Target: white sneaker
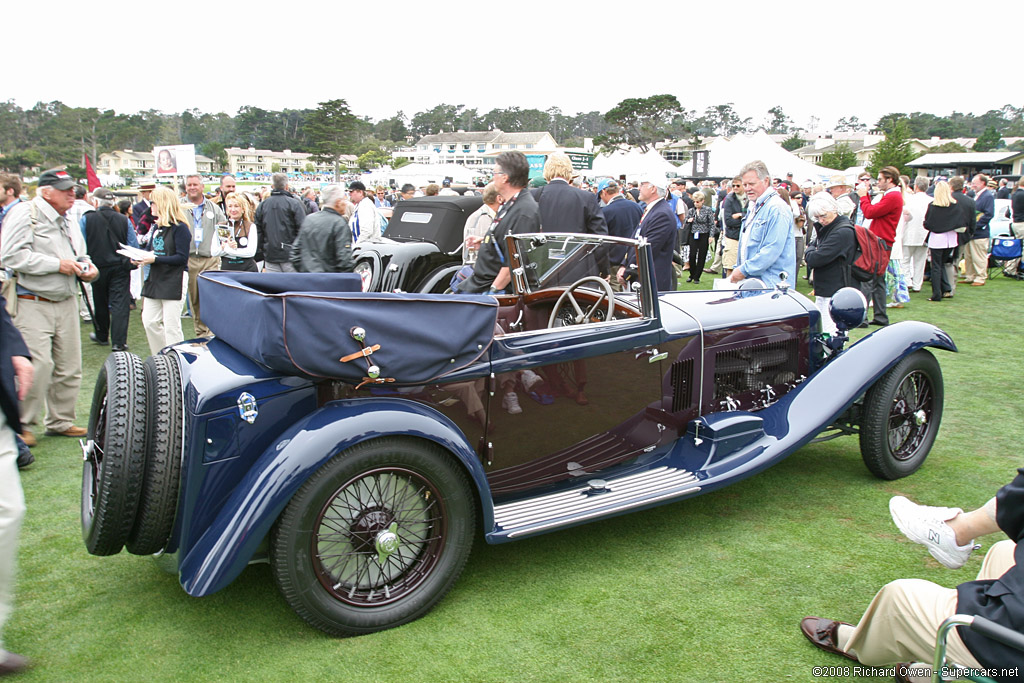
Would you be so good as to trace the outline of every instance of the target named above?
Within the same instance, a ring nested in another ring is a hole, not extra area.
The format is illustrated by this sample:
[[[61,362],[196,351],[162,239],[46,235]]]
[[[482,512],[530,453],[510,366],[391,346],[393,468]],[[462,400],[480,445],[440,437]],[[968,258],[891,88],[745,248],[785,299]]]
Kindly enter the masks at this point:
[[[502,406],[508,413],[513,415],[522,413],[522,409],[519,403],[517,395],[515,392],[509,392],[504,395],[502,402]]]
[[[531,391],[536,384],[542,381],[542,379],[538,374],[531,370],[527,369],[527,370],[522,371],[520,379],[524,387],[527,392]]]
[[[959,508],[937,507],[917,505],[901,495],[890,499],[889,507],[893,521],[903,534],[911,541],[926,546],[930,554],[943,565],[951,569],[958,569],[964,565],[972,552],[978,547],[973,540],[962,546],[957,545],[955,533],[945,522],[952,519],[963,511]]]

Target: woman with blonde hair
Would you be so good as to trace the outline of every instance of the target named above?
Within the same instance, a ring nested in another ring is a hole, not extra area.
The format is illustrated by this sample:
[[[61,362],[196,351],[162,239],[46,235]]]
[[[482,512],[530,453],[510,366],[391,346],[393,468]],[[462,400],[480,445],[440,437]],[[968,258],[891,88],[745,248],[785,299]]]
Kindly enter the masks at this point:
[[[953,254],[958,244],[958,234],[956,230],[962,227],[963,217],[952,194],[949,182],[941,181],[936,184],[932,203],[928,205],[923,222],[924,228],[928,231],[927,244],[930,250],[932,295],[928,301],[940,302],[945,298],[952,298],[952,283],[948,281],[946,264],[952,260]]]
[[[257,250],[258,233],[252,220],[254,211],[247,197],[240,193],[229,193],[224,200],[227,218],[227,236],[219,239],[219,249],[215,255],[221,255],[221,270],[257,272],[258,270],[254,256]]]
[[[166,186],[159,186],[154,189],[151,199],[151,209],[155,222],[149,243],[150,253],[132,263],[139,265],[152,264],[142,290],[143,311],[142,318],[152,354],[156,354],[167,346],[184,340],[180,320],[183,276],[187,269],[191,237],[185,212],[173,191]]]

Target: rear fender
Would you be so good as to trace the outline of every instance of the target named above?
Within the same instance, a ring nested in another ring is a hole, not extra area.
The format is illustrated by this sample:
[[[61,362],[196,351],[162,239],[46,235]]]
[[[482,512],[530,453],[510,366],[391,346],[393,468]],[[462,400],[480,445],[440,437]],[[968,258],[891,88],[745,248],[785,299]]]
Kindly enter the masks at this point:
[[[241,573],[282,511],[302,484],[327,461],[355,444],[382,436],[411,436],[432,441],[446,449],[464,466],[479,491],[485,528],[493,527],[493,509],[489,488],[481,463],[459,428],[446,417],[421,404],[400,399],[361,399],[330,402],[292,426],[267,448],[230,495],[211,525],[190,548],[180,550],[179,579],[186,592],[194,596],[208,595],[224,587]]]

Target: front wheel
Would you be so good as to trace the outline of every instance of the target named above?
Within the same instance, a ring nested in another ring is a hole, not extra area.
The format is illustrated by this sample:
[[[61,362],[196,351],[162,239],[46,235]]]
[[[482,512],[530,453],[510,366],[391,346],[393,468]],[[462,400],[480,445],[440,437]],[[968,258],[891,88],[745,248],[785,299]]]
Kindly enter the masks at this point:
[[[414,439],[382,438],[354,446],[330,460],[300,488],[275,525],[271,540],[271,565],[280,590],[293,610],[310,624],[332,635],[356,635],[387,629],[415,620],[430,610],[450,590],[468,559],[475,527],[475,505],[470,485],[462,468],[441,447]]]
[[[879,379],[868,391],[865,397],[860,432],[860,445],[863,460],[870,471],[877,477],[890,480],[901,478],[913,473],[923,464],[934,442],[940,425],[943,407],[943,381],[939,365],[932,354],[924,350],[919,350],[905,357]]]

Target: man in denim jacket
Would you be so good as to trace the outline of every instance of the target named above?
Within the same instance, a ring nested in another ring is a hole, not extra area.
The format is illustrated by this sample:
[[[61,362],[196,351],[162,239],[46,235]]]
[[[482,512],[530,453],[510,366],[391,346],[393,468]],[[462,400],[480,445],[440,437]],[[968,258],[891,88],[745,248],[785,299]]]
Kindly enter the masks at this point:
[[[758,278],[769,288],[782,281],[781,274],[785,271],[787,278],[791,278],[795,260],[794,220],[793,211],[771,186],[771,177],[763,161],[754,161],[745,165],[740,172],[743,188],[749,200],[748,209],[741,228],[737,265],[728,278],[732,282],[739,282],[746,278]]]

